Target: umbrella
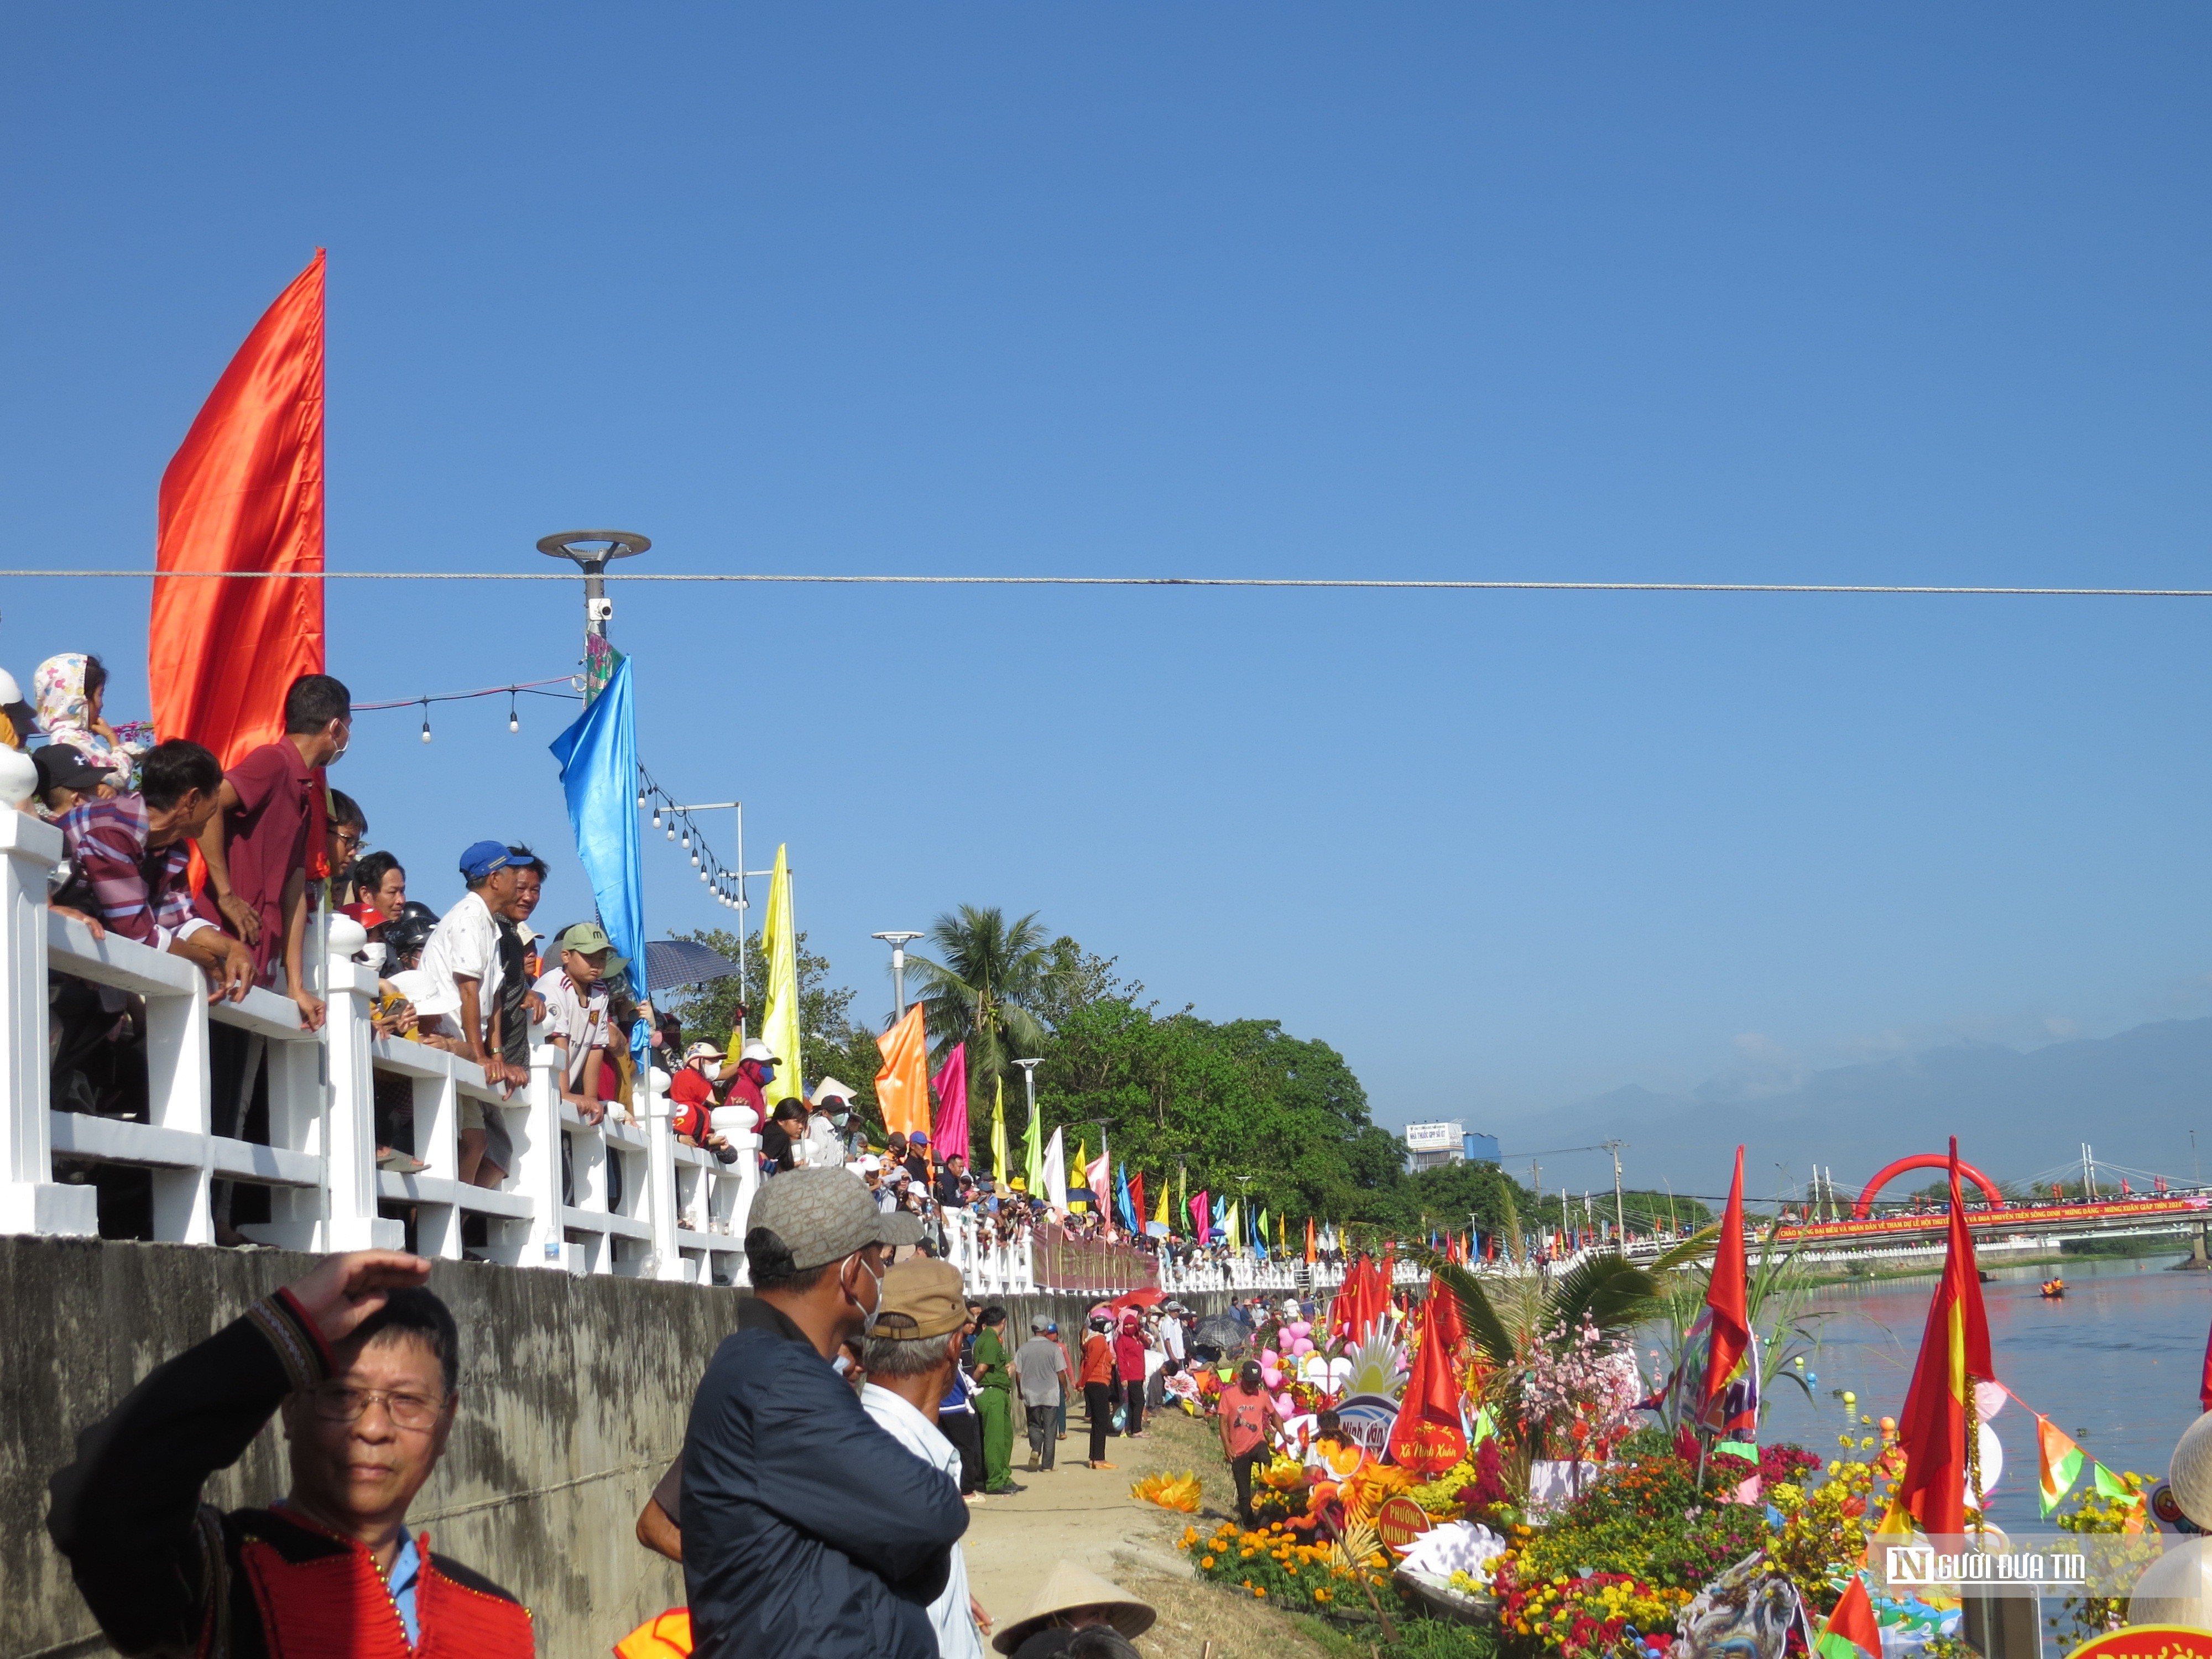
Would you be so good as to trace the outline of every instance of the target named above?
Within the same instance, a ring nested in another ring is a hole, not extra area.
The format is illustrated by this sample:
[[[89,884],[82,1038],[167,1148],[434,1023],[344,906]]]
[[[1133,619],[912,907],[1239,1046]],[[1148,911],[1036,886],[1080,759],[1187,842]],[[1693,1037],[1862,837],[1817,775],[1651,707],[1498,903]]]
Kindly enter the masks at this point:
[[[738,964],[709,948],[690,940],[650,940],[646,945],[646,977],[649,994],[736,975],[739,971]]]
[[[1241,1322],[1223,1315],[1213,1315],[1200,1320],[1192,1334],[1191,1348],[1194,1357],[1202,1358],[1225,1357],[1240,1352],[1246,1345],[1249,1334]]]

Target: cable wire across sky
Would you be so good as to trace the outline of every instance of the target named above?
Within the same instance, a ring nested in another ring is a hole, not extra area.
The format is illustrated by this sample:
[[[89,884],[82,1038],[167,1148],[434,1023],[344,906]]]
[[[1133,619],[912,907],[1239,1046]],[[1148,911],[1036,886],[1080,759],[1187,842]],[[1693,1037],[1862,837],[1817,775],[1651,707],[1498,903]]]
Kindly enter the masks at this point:
[[[2212,588],[1939,584],[1730,582],[1506,579],[1431,579],[1065,575],[848,574],[815,573],[653,573],[606,571],[599,576],[605,582],[831,585],[1061,586],[1682,593],[1854,596],[2212,599]],[[579,579],[574,572],[498,571],[163,571],[136,569],[0,569],[0,579],[43,579],[573,582]]]

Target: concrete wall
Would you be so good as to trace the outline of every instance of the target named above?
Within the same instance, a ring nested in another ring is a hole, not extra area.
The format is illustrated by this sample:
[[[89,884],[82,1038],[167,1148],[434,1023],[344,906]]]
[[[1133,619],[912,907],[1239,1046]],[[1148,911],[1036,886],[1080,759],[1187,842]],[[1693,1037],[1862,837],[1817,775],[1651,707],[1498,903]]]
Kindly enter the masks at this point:
[[[680,1449],[692,1388],[732,1322],[737,1291],[465,1263],[439,1264],[430,1285],[452,1307],[463,1334],[461,1413],[446,1457],[410,1517],[441,1550],[478,1569],[524,1599],[537,1619],[539,1652],[551,1659],[604,1659],[613,1642],[645,1618],[684,1599],[680,1571],[635,1544],[634,1521],[656,1480]],[[93,1240],[0,1237],[0,1659],[68,1659],[110,1654],[45,1532],[46,1479],[72,1456],[75,1437],[161,1360],[213,1333],[258,1297],[302,1274],[311,1259],[289,1254]],[[281,1434],[272,1424],[239,1463],[211,1481],[207,1498],[224,1508],[269,1502],[287,1485]],[[1069,1330],[1090,1297],[1005,1298],[1018,1330],[1035,1311],[1049,1311]]]

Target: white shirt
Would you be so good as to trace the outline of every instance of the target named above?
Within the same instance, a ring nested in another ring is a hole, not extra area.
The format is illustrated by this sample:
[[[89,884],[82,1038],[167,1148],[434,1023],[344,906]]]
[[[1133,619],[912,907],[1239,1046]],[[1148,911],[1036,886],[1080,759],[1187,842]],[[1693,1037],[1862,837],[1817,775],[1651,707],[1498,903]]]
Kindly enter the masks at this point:
[[[604,1045],[609,997],[603,982],[595,982],[587,995],[576,987],[564,969],[557,968],[540,976],[532,988],[546,1005],[542,1032],[547,1042],[563,1038],[567,1042],[566,1086],[571,1089],[580,1086],[585,1060],[592,1049]]]
[[[924,1413],[902,1397],[871,1382],[863,1388],[860,1401],[876,1424],[915,1455],[957,1483],[960,1454]],[[927,1610],[937,1636],[941,1659],[984,1659],[984,1649],[971,1613],[969,1580],[962,1547],[956,1542],[951,1550],[950,1571],[945,1589]]]
[[[480,1023],[486,1030],[496,1008],[501,972],[497,923],[481,896],[471,891],[447,911],[425,944],[420,967],[429,983],[429,1000],[416,1005],[420,1012],[451,1014],[455,1030],[459,1030],[458,978],[478,980],[477,1000]]]
[[[1168,1357],[1179,1360],[1184,1358],[1182,1322],[1173,1316],[1163,1316],[1159,1325],[1159,1335],[1162,1346]]]

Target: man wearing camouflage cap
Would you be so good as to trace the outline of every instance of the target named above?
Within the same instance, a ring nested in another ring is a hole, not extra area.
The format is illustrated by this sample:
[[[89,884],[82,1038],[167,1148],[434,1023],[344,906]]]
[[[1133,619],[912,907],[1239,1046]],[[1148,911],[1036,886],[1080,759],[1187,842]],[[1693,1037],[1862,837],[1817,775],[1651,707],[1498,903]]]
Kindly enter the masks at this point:
[[[939,1645],[927,1608],[945,1591],[968,1515],[956,1480],[911,1454],[873,1422],[831,1364],[846,1343],[877,1325],[890,1249],[919,1239],[916,1217],[878,1212],[859,1178],[843,1169],[794,1169],[763,1183],[751,1204],[744,1245],[755,1294],[738,1305],[736,1332],[720,1346],[694,1400],[684,1450],[680,1521],[695,1653],[702,1659],[767,1655],[936,1659]]]

